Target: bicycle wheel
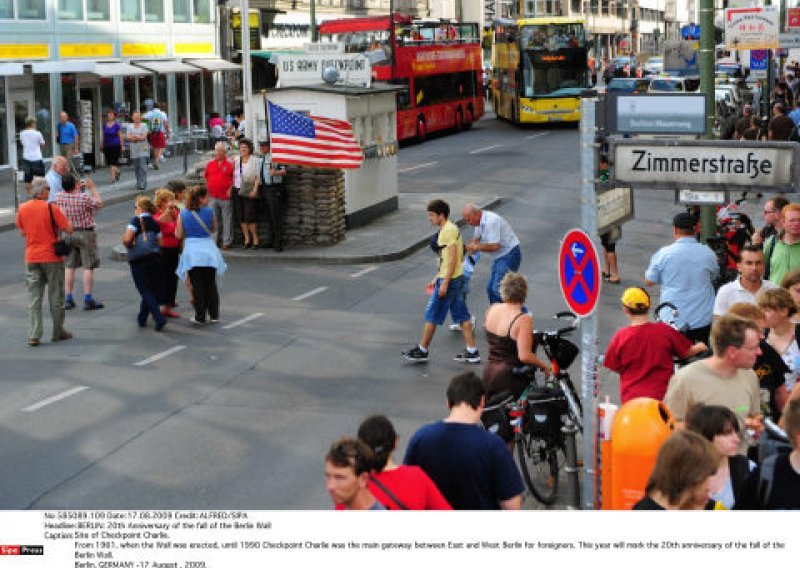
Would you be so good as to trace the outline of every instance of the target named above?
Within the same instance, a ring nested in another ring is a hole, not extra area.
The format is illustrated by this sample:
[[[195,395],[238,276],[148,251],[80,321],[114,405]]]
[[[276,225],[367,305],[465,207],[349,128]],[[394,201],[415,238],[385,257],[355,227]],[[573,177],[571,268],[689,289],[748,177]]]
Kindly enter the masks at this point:
[[[559,467],[556,447],[549,447],[547,443],[543,438],[531,436],[530,434],[524,434],[518,438],[516,443],[519,465],[527,486],[537,500],[546,505],[554,503],[557,499],[559,478]]]

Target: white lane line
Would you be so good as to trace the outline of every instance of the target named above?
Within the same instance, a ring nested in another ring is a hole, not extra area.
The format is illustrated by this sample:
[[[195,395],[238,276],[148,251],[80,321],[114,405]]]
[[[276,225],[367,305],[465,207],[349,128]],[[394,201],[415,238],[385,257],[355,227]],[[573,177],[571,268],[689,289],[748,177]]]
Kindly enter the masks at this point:
[[[376,266],[371,266],[350,275],[351,278],[357,278],[374,271],[378,269],[378,267]]]
[[[469,152],[469,154],[476,154],[490,150],[496,148],[504,146],[501,144],[496,144],[494,145],[493,145],[477,149]]]
[[[188,346],[182,345],[178,345],[171,348],[135,363],[133,364],[136,366],[144,366],[185,349]]]
[[[229,324],[222,327],[222,329],[229,330],[227,329],[232,329],[239,326],[249,322],[263,316],[263,313],[254,313],[239,320],[237,320]]]
[[[398,169],[398,173],[404,173],[431,166],[439,163],[437,162],[439,161],[433,161],[431,162],[425,163],[410,167],[399,170]]]
[[[300,301],[308,298],[312,296],[320,293],[325,291],[329,288],[325,286],[321,286],[310,291],[292,298],[293,301]]]
[[[88,386],[78,386],[73,388],[29,406],[23,409],[24,412],[34,412],[46,406],[74,395],[89,388]]]
[[[542,132],[537,134],[531,135],[526,137],[526,139],[532,139],[547,135],[547,132]]]

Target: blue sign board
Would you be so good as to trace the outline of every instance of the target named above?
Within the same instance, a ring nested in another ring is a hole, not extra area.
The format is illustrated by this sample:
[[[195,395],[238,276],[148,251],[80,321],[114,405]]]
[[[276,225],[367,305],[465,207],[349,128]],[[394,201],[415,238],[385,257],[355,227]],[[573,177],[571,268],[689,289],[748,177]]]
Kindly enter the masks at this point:
[[[597,304],[600,288],[600,265],[597,252],[588,234],[578,229],[573,229],[567,233],[561,245],[559,255],[559,279],[562,292],[566,302],[572,311],[580,317],[586,317],[593,312]]]
[[[768,67],[768,50],[750,50],[750,71],[767,71]]]

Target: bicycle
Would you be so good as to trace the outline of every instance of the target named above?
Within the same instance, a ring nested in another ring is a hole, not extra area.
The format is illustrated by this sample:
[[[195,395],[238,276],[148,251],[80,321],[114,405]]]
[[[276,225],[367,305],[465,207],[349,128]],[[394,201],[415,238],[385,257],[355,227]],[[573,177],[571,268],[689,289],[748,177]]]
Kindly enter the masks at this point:
[[[541,346],[553,368],[553,376],[543,386],[538,383],[536,370],[528,366],[513,370],[519,380],[527,380],[528,384],[519,397],[515,399],[507,393],[499,403],[487,407],[484,411],[484,423],[490,431],[504,430],[505,420],[512,432],[520,469],[526,484],[534,497],[544,504],[553,504],[558,497],[559,471],[563,466],[566,453],[566,432],[561,428],[571,422],[583,433],[583,411],[581,402],[571,378],[567,370],[580,352],[577,346],[562,337],[578,329],[577,316],[571,312],[559,312],[553,319],[571,318],[571,323],[566,327],[551,331],[534,331],[534,352]],[[564,458],[559,458],[559,451]]]

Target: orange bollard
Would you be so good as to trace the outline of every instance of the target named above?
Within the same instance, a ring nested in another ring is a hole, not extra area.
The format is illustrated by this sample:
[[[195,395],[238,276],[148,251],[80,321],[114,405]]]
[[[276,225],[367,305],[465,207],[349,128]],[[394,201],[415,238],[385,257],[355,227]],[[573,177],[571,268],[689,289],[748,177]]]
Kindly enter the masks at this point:
[[[616,414],[613,422],[609,456],[610,466],[610,500],[605,493],[602,500],[612,510],[628,510],[643,497],[646,484],[655,462],[660,446],[675,428],[675,423],[669,410],[663,402],[648,398],[636,398],[625,403]],[[604,489],[609,486],[604,483]]]

